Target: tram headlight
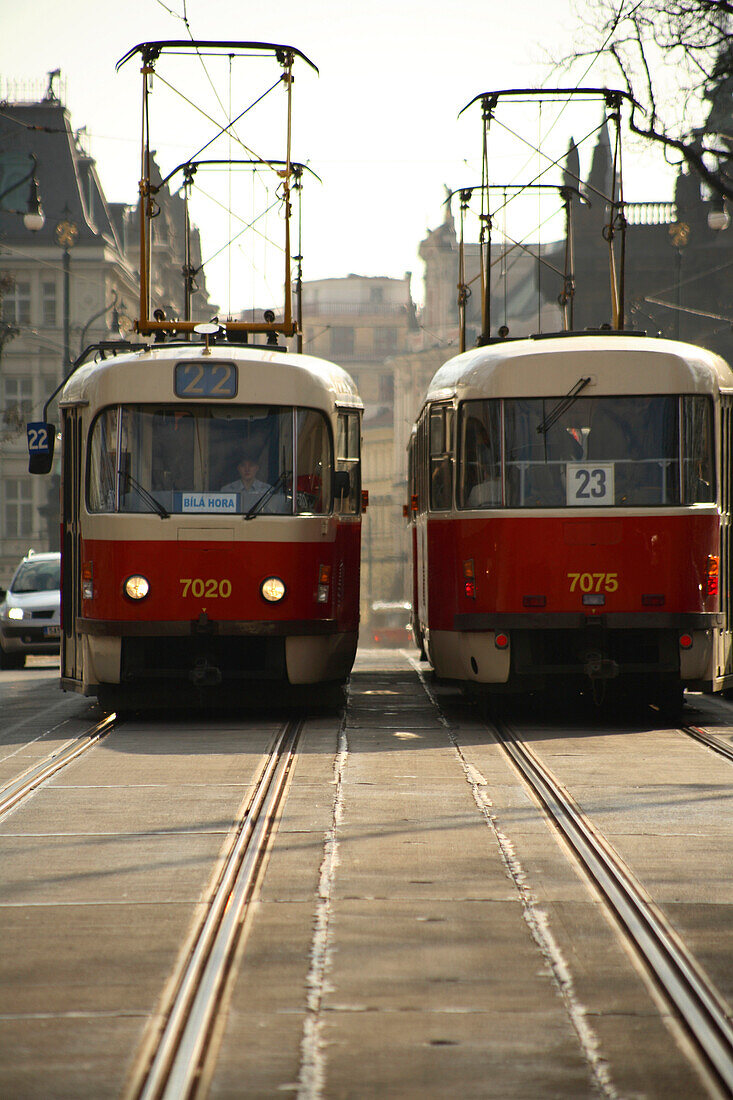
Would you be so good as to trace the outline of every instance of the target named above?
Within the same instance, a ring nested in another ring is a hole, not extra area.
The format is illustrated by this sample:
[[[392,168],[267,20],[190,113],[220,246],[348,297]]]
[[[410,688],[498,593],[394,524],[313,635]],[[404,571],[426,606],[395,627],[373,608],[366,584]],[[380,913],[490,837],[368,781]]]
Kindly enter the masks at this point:
[[[136,574],[128,577],[124,584],[124,591],[126,596],[131,599],[137,601],[146,598],[149,593],[150,587],[148,580],[144,576]]]
[[[273,603],[281,601],[284,597],[286,592],[286,587],[283,581],[279,577],[269,577],[263,581],[260,588],[260,592],[264,599]]]

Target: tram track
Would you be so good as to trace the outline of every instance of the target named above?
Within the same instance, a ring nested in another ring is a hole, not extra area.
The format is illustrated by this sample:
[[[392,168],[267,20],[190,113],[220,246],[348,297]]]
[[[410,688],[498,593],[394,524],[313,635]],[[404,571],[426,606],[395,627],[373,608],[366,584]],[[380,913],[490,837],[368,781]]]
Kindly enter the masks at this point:
[[[275,736],[233,830],[222,869],[206,900],[206,915],[190,939],[187,950],[154,1017],[161,1024],[144,1045],[125,1096],[127,1100],[176,1100],[197,1095],[208,1064],[212,1059],[211,1039],[248,911],[264,871],[267,851],[274,835],[292,769],[303,720],[298,718],[285,723]]]
[[[0,788],[0,817],[16,807],[42,784],[95,746],[115,728],[116,715],[112,714],[106,717],[85,733],[68,741]]]
[[[703,728],[691,725],[680,727],[685,734],[722,756],[729,761],[733,763],[733,747],[724,743],[718,738]]]
[[[492,718],[487,724],[499,743],[542,804],[550,819],[594,883],[639,958],[676,1018],[682,1025],[702,1064],[726,1096],[733,1096],[733,1026],[728,1005],[662,912],[614,849],[552,772],[509,724]],[[720,742],[709,747],[721,749]]]

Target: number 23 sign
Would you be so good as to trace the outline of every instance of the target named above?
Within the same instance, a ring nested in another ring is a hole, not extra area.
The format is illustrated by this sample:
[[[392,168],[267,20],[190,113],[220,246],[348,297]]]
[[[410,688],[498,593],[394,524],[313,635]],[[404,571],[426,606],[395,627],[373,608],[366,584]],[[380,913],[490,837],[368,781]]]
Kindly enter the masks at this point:
[[[566,467],[566,502],[568,506],[612,506],[615,500],[614,489],[614,463],[568,463]]]

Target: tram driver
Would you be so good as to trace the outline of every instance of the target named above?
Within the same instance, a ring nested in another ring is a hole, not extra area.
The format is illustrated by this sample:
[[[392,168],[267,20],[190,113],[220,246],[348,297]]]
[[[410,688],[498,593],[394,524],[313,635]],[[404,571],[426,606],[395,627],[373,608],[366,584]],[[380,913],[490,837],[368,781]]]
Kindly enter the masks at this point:
[[[258,475],[262,458],[262,449],[260,444],[250,441],[243,444],[237,464],[238,477],[220,488],[222,493],[238,493],[241,511],[247,511],[262,502],[262,512],[285,511],[285,498],[282,493],[273,493],[271,483],[261,481]]]
[[[270,488],[269,484],[257,478],[261,461],[260,449],[255,443],[246,443],[242,449],[237,464],[238,478],[222,486],[222,492],[254,493],[262,494]]]

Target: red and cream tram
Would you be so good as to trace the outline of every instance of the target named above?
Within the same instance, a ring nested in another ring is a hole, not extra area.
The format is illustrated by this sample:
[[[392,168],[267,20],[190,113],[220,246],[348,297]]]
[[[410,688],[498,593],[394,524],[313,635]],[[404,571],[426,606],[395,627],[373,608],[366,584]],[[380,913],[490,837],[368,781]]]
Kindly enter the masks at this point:
[[[154,703],[157,699],[244,702],[256,686],[342,683],[350,672],[357,646],[361,523],[360,432],[362,404],[349,374],[330,362],[263,346],[210,344],[202,343],[157,344],[83,364],[64,386],[59,402],[63,418],[62,581],[62,687],[98,697],[103,704]]]
[[[495,342],[460,355],[443,365],[433,378],[409,446],[410,516],[414,557],[413,630],[438,676],[505,692],[593,684],[597,698],[606,682],[665,705],[677,706],[685,686],[712,692],[733,686],[730,625],[730,442],[733,372],[718,356],[688,344],[611,331]]]

